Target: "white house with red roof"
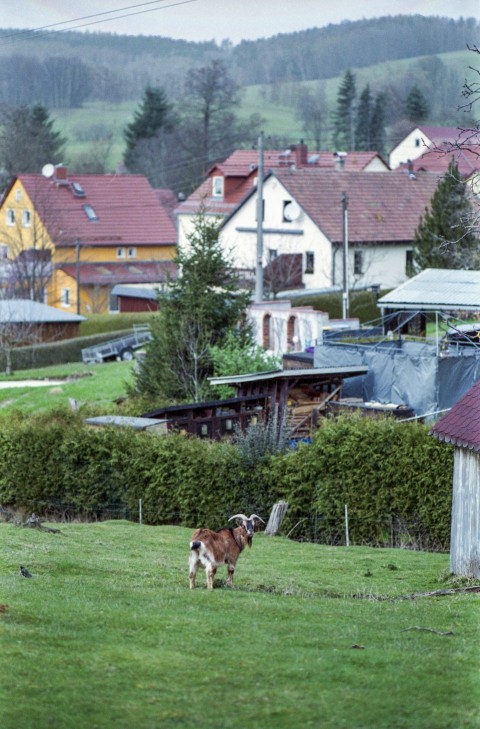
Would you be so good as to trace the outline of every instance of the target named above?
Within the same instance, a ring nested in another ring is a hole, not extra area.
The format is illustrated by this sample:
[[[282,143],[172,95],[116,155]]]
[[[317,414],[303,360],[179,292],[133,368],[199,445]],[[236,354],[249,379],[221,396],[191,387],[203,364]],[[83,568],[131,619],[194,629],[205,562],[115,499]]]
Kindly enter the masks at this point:
[[[103,313],[116,310],[112,289],[118,284],[160,284],[175,275],[176,227],[173,212],[176,197],[169,191],[155,191],[143,175],[70,175],[64,166],[46,165],[45,174],[20,174],[13,179],[0,204],[0,253],[9,262],[11,271],[17,273],[16,284],[20,285],[17,263],[28,251],[30,277],[36,276],[36,296],[38,300],[39,264],[43,263],[42,276],[46,269],[45,262],[48,258],[48,275],[42,283],[44,291],[41,297],[44,302],[68,312],[83,313]]]
[[[275,168],[266,177],[263,185],[264,217],[262,230],[264,279],[271,282],[264,292],[280,293],[294,289],[315,290],[343,286],[343,243],[345,229],[348,242],[348,274],[349,288],[375,286],[392,288],[405,281],[412,258],[412,240],[420,218],[428,206],[438,183],[438,174],[423,173],[413,177],[392,172],[377,174],[360,171],[332,170],[310,167],[294,168]],[[232,254],[234,267],[253,285],[257,258],[257,201],[256,188],[252,188],[241,204],[226,218],[221,229],[220,239],[223,247]]]
[[[175,209],[178,223],[178,243],[181,247],[186,244],[189,236],[193,229],[195,216],[202,210],[206,214],[222,219],[231,214],[256,186],[259,162],[259,154],[257,150],[236,150],[223,162],[215,164],[209,171],[205,180],[191,195]],[[388,164],[377,152],[351,152],[347,154],[340,152],[309,152],[307,145],[301,142],[282,151],[276,150],[267,150],[263,152],[263,167],[265,173],[273,169],[305,168],[359,170],[384,172],[389,170]]]
[[[432,149],[439,149],[446,150],[446,148],[456,144],[462,137],[462,133],[460,129],[455,127],[442,127],[423,125],[419,125],[410,131],[391,151],[389,157],[389,162],[391,169],[395,169],[417,159]],[[448,166],[448,162],[444,169],[444,172]]]

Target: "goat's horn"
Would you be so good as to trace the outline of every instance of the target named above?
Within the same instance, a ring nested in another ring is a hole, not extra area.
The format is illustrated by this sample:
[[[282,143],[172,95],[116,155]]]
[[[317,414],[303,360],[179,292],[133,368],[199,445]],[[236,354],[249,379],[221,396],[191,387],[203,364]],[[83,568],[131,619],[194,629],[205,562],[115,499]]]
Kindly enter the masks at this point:
[[[265,522],[262,518],[255,514],[252,514],[249,518],[250,520],[257,519],[263,523],[265,524]]]
[[[228,519],[228,521],[230,521],[236,518],[239,518],[245,521],[249,520],[247,519],[249,518],[245,516],[247,515],[241,514],[235,514]]]

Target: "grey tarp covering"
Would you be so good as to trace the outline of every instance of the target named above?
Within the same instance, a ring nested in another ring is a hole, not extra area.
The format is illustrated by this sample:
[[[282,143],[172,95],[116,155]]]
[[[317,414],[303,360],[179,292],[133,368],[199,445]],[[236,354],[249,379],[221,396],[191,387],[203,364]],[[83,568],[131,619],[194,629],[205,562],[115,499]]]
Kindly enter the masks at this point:
[[[462,350],[458,352],[439,355],[435,346],[407,341],[393,341],[374,346],[350,344],[320,345],[315,348],[314,359],[315,367],[355,365],[365,365],[369,368],[368,374],[345,381],[342,393],[343,397],[352,396],[360,396],[366,401],[401,404],[411,407],[416,415],[423,415],[451,407],[480,377],[480,349],[474,351]]]

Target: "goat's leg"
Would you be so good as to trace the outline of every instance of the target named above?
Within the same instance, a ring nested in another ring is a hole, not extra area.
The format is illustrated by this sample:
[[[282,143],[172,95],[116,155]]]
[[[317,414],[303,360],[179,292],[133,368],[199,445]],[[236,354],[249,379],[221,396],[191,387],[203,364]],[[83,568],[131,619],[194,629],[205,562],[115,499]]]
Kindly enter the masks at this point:
[[[216,572],[216,567],[212,566],[207,566],[206,569],[206,578],[207,588],[209,589],[213,589],[213,585],[214,579]]]
[[[195,589],[195,582],[196,574],[198,569],[199,561],[200,561],[197,553],[193,551],[190,553],[189,564],[189,577],[190,589]]]
[[[233,578],[235,569],[235,565],[229,563],[228,566],[228,573],[226,583],[229,586],[233,587]]]

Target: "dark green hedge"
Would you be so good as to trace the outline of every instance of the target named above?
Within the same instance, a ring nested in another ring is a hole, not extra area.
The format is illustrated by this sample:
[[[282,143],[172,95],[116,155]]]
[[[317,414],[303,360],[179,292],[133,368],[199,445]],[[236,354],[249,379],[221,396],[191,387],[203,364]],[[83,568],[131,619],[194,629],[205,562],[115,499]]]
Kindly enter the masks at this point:
[[[311,445],[302,445],[295,451],[285,456],[275,457],[269,465],[270,478],[279,488],[279,495],[290,503],[285,529],[292,529],[302,519],[294,534],[336,544],[345,540],[345,505],[347,505],[350,537],[352,543],[389,544],[406,546],[437,547],[447,546],[449,541],[453,466],[453,448],[437,441],[428,435],[428,426],[416,423],[398,423],[392,418],[379,419],[345,416],[340,418],[324,420]]]
[[[97,429],[84,426],[78,413],[59,413],[35,418],[20,417],[0,426],[0,504],[5,507],[62,517],[110,518],[119,515],[137,519],[140,498],[145,523],[221,526],[232,512],[255,512],[267,518],[274,502],[282,497],[290,503],[282,531],[296,537],[332,543],[344,543],[344,506],[348,506],[351,543],[446,549],[449,540],[453,449],[431,438],[425,425],[396,423],[393,419],[374,420],[347,416],[324,422],[311,444],[302,444],[295,450],[273,457],[262,465],[246,467],[238,449],[230,443],[214,443],[179,435],[157,436],[113,427]]]
[[[132,334],[131,328],[114,332],[109,332],[59,341],[12,349],[12,365],[14,371],[43,367],[71,362],[82,361],[81,350],[112,339]],[[6,363],[4,350],[0,350],[0,371],[5,371]]]

